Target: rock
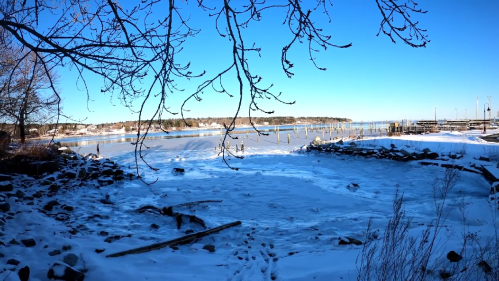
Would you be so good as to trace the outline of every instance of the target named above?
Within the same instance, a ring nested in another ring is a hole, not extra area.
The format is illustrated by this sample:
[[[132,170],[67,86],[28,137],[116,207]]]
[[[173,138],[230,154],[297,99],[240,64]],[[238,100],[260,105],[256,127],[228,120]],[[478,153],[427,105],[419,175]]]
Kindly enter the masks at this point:
[[[338,140],[340,141],[336,142],[336,144],[341,145],[345,144],[344,143],[343,140]]]
[[[24,244],[25,247],[32,247],[36,246],[36,241],[34,239],[30,238],[31,239],[25,239],[21,240],[21,243]]]
[[[63,210],[68,211],[73,211],[74,209],[74,207],[70,206],[65,206],[64,205]]]
[[[51,192],[55,192],[59,191],[60,187],[56,184],[51,184],[48,190]]]
[[[64,245],[62,248],[63,251],[68,251],[72,249],[73,248],[69,245]]]
[[[95,251],[97,254],[101,253],[105,251],[105,249],[95,249]]]
[[[7,262],[8,265],[12,265],[16,266],[20,264],[20,261],[19,261],[15,259],[9,259]]]
[[[124,175],[124,171],[120,169],[116,169],[114,172],[114,175],[117,176]]]
[[[106,167],[108,168],[104,168],[101,173],[104,175],[108,175],[109,176],[114,174],[114,172],[112,168]]]
[[[429,153],[428,153],[426,157],[429,159],[432,159],[433,160],[439,157],[439,154],[435,152],[431,152]]]
[[[75,269],[68,265],[61,262],[55,262],[49,270],[47,274],[47,278],[52,279],[70,281],[83,281],[85,277],[84,273],[81,272]]]
[[[463,257],[455,252],[456,251],[450,251],[447,255],[447,259],[451,262],[459,262]]]
[[[17,240],[13,239],[10,241],[9,240],[9,244],[12,245],[20,245],[20,244]]]
[[[50,256],[54,256],[62,254],[61,253],[61,251],[59,250],[54,250],[48,253],[49,255]]]
[[[486,156],[480,156],[478,160],[483,161],[490,162],[490,158]]]
[[[111,202],[109,198],[104,198],[106,199],[100,199],[99,201],[103,204],[109,205],[113,205],[114,203],[112,201]]]
[[[421,151],[423,151],[423,153],[427,154],[431,152],[432,151],[428,148],[425,148]]]
[[[159,229],[159,225],[158,225],[154,223],[152,225],[151,223],[151,228],[158,229]]]
[[[356,239],[349,237],[340,237],[337,239],[341,240],[339,241],[339,245],[352,245],[350,244],[358,245],[362,245],[362,242]]]
[[[2,253],[0,253],[0,258],[2,258],[6,256]]]
[[[484,260],[480,261],[477,265],[485,272],[483,273],[490,273],[492,270],[491,266],[485,261]]]
[[[42,196],[43,195],[39,192],[37,192],[33,194],[32,197],[37,198],[41,198]]]
[[[183,174],[185,173],[185,169],[181,168],[173,168],[172,173],[179,175]]]
[[[10,204],[6,202],[2,203],[0,205],[0,210],[4,212],[8,212],[10,209]]]
[[[186,235],[194,233],[194,230],[189,229],[185,231],[185,234],[188,234]]]
[[[34,202],[32,201],[30,202],[29,202],[25,205],[30,205],[30,206],[34,205]]]
[[[34,200],[34,197],[30,196],[25,196],[24,195],[23,200],[32,201]]]
[[[30,273],[30,269],[27,265],[19,270],[18,274],[20,281],[28,281],[29,279]]]
[[[47,205],[56,206],[60,205],[60,203],[56,200],[52,200],[48,202]]]
[[[16,197],[20,199],[22,199],[25,195],[25,193],[23,191],[19,190],[17,190],[15,194]]]
[[[47,204],[42,208],[47,211],[52,211],[53,210],[53,206],[49,204]]]
[[[10,181],[14,178],[12,176],[3,174],[0,174],[0,182],[5,181]]]
[[[87,176],[87,172],[85,168],[81,168],[78,173],[78,178],[80,178],[81,179],[86,177]]]
[[[8,192],[13,191],[13,186],[11,182],[9,181],[1,181],[0,184],[0,192]]]
[[[440,277],[445,280],[446,279],[450,278],[453,275],[445,270],[441,270],[439,273]]]
[[[321,144],[321,140],[319,136],[316,136],[312,142],[312,145],[317,146],[319,146]]]
[[[64,174],[65,177],[71,179],[75,179],[77,175],[76,172],[69,170],[71,171],[66,171]]]
[[[393,149],[397,148],[396,147],[396,145],[392,143],[391,142],[390,147]]]
[[[215,252],[215,246],[213,245],[206,245],[202,248],[209,251],[210,252]]]
[[[103,186],[110,185],[114,183],[114,180],[110,177],[101,177],[103,178],[99,178],[98,181],[99,185]]]
[[[72,253],[70,253],[65,256],[64,255],[63,262],[65,263],[72,267],[75,266],[78,260],[78,256]]]

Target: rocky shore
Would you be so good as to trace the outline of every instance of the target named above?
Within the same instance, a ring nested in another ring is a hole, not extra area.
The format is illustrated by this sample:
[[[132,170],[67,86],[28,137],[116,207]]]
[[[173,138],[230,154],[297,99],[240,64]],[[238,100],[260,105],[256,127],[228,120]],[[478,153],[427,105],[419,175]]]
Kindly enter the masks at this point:
[[[30,271],[29,265],[18,269],[23,260],[8,255],[13,252],[20,252],[33,247],[43,247],[48,257],[53,258],[51,266],[47,268],[46,275],[48,279],[79,281],[84,280],[86,269],[82,260],[76,251],[72,251],[71,245],[62,244],[57,247],[51,246],[36,236],[36,231],[30,231],[17,227],[28,220],[27,225],[37,225],[36,218],[44,218],[61,222],[68,228],[67,235],[76,235],[81,231],[85,229],[85,225],[74,225],[69,221],[78,202],[62,202],[57,195],[70,192],[74,189],[81,188],[97,188],[135,177],[131,174],[126,174],[120,166],[109,159],[101,158],[94,154],[81,155],[72,151],[68,148],[55,145],[45,148],[55,154],[49,159],[42,159],[17,155],[0,160],[0,246],[0,258],[7,260],[5,268],[0,268],[0,273],[7,271],[16,271],[21,281],[29,281]],[[96,204],[113,204],[108,195],[96,199]]]
[[[482,175],[491,185],[489,200],[495,200],[499,191],[499,163],[493,163],[487,155],[471,159],[464,159],[463,154],[455,152],[439,153],[426,148],[419,149],[406,145],[399,147],[393,144],[388,147],[382,146],[370,145],[366,142],[361,140],[349,139],[346,140],[337,138],[331,141],[321,141],[318,136],[310,144],[302,148],[302,151],[310,152],[315,151],[321,153],[331,153],[338,156],[347,155],[357,157],[381,159],[386,159],[403,162],[416,161],[422,165],[426,165],[439,166],[443,168],[450,168],[457,169],[461,171],[474,173]]]

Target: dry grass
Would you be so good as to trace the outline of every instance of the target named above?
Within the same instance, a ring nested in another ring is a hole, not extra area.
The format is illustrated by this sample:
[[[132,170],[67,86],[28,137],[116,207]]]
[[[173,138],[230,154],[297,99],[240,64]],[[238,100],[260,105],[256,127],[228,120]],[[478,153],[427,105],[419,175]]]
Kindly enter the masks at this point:
[[[39,142],[32,142],[21,145],[17,145],[19,146],[14,150],[12,154],[11,154],[13,158],[24,158],[24,157],[33,159],[42,160],[46,161],[53,160],[57,157],[58,153],[57,152],[57,148],[53,146],[48,146]]]
[[[373,238],[372,233],[372,221],[369,221],[365,236],[365,242],[356,263],[358,271],[357,281],[383,280],[440,280],[444,279],[457,281],[480,280],[499,281],[499,230],[494,223],[495,234],[490,237],[482,237],[479,232],[471,232],[463,198],[460,203],[450,203],[450,208],[445,207],[449,191],[453,189],[459,179],[458,171],[454,169],[447,169],[442,177],[436,179],[433,187],[434,195],[435,217],[433,221],[424,228],[419,236],[414,237],[409,234],[411,218],[406,216],[403,206],[403,197],[397,189],[393,202],[393,216],[388,222],[381,239]],[[446,257],[441,255],[441,248],[445,245],[440,245],[437,240],[439,233],[445,226],[445,222],[452,208],[458,208],[461,218],[463,227],[461,233],[463,241],[462,248],[458,253],[463,256],[463,260],[458,263],[449,263]],[[493,221],[497,221],[497,208],[491,211],[494,216]]]

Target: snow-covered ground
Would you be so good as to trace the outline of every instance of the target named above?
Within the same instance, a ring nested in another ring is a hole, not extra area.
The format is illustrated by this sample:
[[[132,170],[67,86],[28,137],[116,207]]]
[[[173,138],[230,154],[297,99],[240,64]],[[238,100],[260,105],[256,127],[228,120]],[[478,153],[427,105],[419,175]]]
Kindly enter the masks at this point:
[[[280,145],[276,144],[275,136],[243,139],[245,146],[244,159],[231,158],[228,162],[240,170],[235,171],[228,168],[217,154],[218,138],[214,137],[150,141],[147,159],[159,172],[141,168],[143,178],[157,183],[148,186],[138,180],[117,182],[108,186],[96,186],[91,183],[63,190],[51,197],[34,198],[33,202],[12,197],[5,199],[11,206],[1,239],[5,245],[0,250],[2,262],[0,280],[19,280],[17,273],[10,270],[30,266],[32,281],[47,280],[47,271],[55,261],[61,261],[69,252],[79,257],[74,268],[86,271],[86,280],[357,280],[356,259],[363,246],[339,245],[339,237],[349,236],[363,241],[368,219],[373,218],[373,228],[382,231],[392,214],[392,200],[397,186],[404,194],[404,205],[408,216],[413,217],[410,234],[418,235],[435,217],[432,185],[436,177],[442,176],[445,169],[437,166],[423,166],[416,161],[400,162],[383,159],[369,159],[343,155],[298,152],[301,145],[308,144],[316,134],[322,138],[322,133],[309,133],[308,139],[293,137],[288,145],[286,135],[282,135]],[[479,132],[472,131],[361,140],[361,145],[380,146],[408,146],[418,150],[426,148],[439,153],[457,152],[465,156],[459,162],[468,164],[482,156],[499,156],[499,144],[486,143],[478,138]],[[468,232],[478,232],[483,239],[493,236],[498,204],[489,200],[490,184],[479,174],[460,172],[460,180],[448,196],[449,207],[463,199],[466,207]],[[205,237],[194,243],[108,259],[106,255],[184,236],[187,230],[202,231],[201,226],[187,222],[178,230],[174,218],[151,213],[139,213],[135,210],[144,205],[153,205],[161,208],[199,200],[224,200],[217,202],[179,208],[174,211],[195,215],[205,220],[207,229],[238,220],[243,224]],[[450,250],[460,252],[463,242],[462,219],[457,207],[446,218],[444,231],[434,254],[434,259],[445,257]],[[133,145],[123,143],[101,146],[101,154],[128,168],[134,166]],[[12,182],[26,184],[27,188],[18,188],[28,195],[48,189],[32,178],[18,177]],[[61,221],[38,211],[52,199],[59,203],[51,213],[66,213],[70,219]],[[13,239],[19,241],[30,238],[36,240],[36,247],[8,244]],[[73,148],[80,153],[96,152],[93,147]],[[170,173],[174,167],[186,169],[184,176]],[[115,235],[125,236],[109,243],[104,239]],[[10,258],[21,262],[17,266],[5,264]],[[204,250],[204,245],[215,245],[215,252]],[[114,204],[103,204],[100,200],[107,197]],[[64,205],[74,207],[71,211],[63,210]],[[79,229],[75,235],[69,232],[74,228]],[[230,145],[240,144],[240,139]]]

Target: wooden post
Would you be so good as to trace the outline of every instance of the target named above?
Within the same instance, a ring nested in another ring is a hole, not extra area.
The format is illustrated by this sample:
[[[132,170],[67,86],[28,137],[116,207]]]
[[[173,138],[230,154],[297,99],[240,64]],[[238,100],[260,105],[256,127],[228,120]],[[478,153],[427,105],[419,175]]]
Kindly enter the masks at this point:
[[[288,144],[290,144],[290,134],[289,133],[287,134]]]
[[[230,150],[230,142],[231,141],[227,140],[227,149]]]
[[[279,134],[279,130],[278,127],[276,131],[277,133],[277,145],[279,145],[279,139],[280,135]]]
[[[305,137],[307,140],[308,136],[308,130],[306,125],[305,127]]]

